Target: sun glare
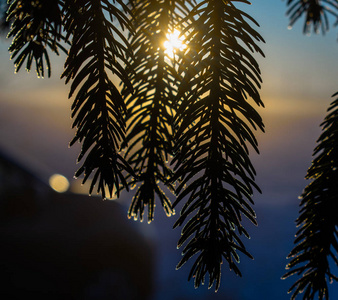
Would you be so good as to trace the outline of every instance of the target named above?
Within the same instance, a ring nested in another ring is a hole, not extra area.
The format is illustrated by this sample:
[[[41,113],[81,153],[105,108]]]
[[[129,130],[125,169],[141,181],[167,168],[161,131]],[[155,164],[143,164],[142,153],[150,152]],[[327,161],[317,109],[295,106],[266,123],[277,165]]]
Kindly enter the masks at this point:
[[[180,31],[179,31],[176,29],[173,30],[175,31],[167,33],[166,38],[167,36],[167,40],[164,42],[165,52],[168,56],[169,58],[173,59],[177,51],[181,51],[188,47],[187,46],[184,42],[184,37],[182,36],[180,36]]]

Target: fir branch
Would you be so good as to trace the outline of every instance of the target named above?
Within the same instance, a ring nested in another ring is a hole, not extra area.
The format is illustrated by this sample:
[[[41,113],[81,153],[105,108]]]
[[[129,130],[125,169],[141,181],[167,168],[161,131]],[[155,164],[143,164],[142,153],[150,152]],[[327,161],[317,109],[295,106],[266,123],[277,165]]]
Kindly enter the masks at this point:
[[[338,281],[338,277],[331,272],[329,264],[329,258],[338,266],[338,219],[337,217],[338,205],[337,197],[338,191],[338,98],[332,102],[325,120],[322,124],[324,130],[318,140],[318,145],[314,151],[315,158],[307,173],[306,179],[311,179],[313,180],[305,189],[302,195],[300,214],[296,222],[300,228],[297,233],[295,241],[295,246],[288,256],[291,260],[286,269],[291,269],[282,278],[286,278],[292,275],[303,276],[293,284],[289,290],[292,295],[291,299],[295,299],[300,293],[304,293],[302,298],[308,300],[319,299],[329,299],[328,283],[334,280]],[[338,96],[337,92],[334,96]]]
[[[179,82],[179,78],[173,62],[166,52],[164,44],[167,34],[181,27],[180,21],[184,16],[180,15],[178,11],[185,13],[188,11],[184,1],[150,0],[147,1],[134,1],[132,12],[134,26],[137,30],[131,39],[131,46],[135,56],[130,62],[127,70],[131,75],[131,79],[134,89],[134,94],[127,89],[123,89],[128,111],[127,117],[128,127],[128,133],[126,140],[129,145],[125,157],[132,166],[138,177],[131,180],[131,185],[137,185],[137,189],[129,210],[128,215],[136,220],[138,217],[143,220],[145,206],[148,207],[148,222],[152,221],[154,217],[155,202],[156,196],[159,200],[168,217],[174,213],[170,199],[159,185],[165,185],[171,192],[175,189],[170,180],[172,172],[167,164],[172,154],[173,140],[173,117],[175,113],[174,100]]]
[[[177,124],[175,155],[173,162],[175,166],[174,180],[180,180],[176,191],[178,196],[174,206],[188,198],[174,227],[184,225],[178,247],[184,246],[182,259],[177,267],[179,268],[195,255],[198,255],[188,278],[194,277],[195,287],[204,284],[206,275],[209,274],[209,289],[215,282],[215,290],[219,289],[223,259],[227,261],[236,274],[242,275],[236,264],[239,260],[238,250],[250,257],[239,237],[242,234],[250,236],[240,223],[243,215],[256,225],[255,214],[251,206],[253,189],[260,190],[254,182],[255,171],[249,159],[247,142],[257,151],[257,142],[249,126],[263,130],[264,126],[259,115],[249,103],[247,99],[247,94],[259,105],[263,105],[256,87],[260,87],[260,71],[257,63],[249,52],[258,52],[263,55],[255,41],[263,41],[262,37],[256,32],[246,20],[247,19],[257,24],[252,18],[235,7],[232,1],[219,1],[211,0],[200,2],[191,12],[191,26],[187,28],[189,44],[185,54],[186,64],[185,77],[179,89],[179,96],[182,100],[175,119]],[[192,218],[186,221],[192,214]]]
[[[124,64],[128,65],[127,57],[130,55],[129,44],[120,31],[113,23],[115,17],[121,27],[131,29],[131,25],[127,16],[129,8],[121,1],[115,1],[120,7],[107,0],[98,1],[94,0],[77,0],[75,1],[66,1],[65,10],[65,30],[71,38],[71,47],[66,61],[63,75],[66,79],[66,83],[72,80],[69,98],[77,90],[72,109],[72,115],[75,119],[73,125],[77,130],[71,145],[77,141],[82,142],[82,148],[78,159],[79,161],[86,155],[85,161],[76,174],[76,177],[84,173],[84,183],[93,171],[94,173],[89,192],[92,192],[96,183],[98,184],[97,193],[101,193],[103,198],[107,197],[105,189],[107,186],[110,197],[119,196],[121,189],[128,188],[124,172],[133,173],[129,165],[119,153],[120,145],[125,139],[125,119],[126,108],[120,93],[111,80],[111,73],[117,75],[126,85],[130,87],[129,77],[124,68]],[[105,16],[110,16],[111,23]]]
[[[38,77],[44,77],[45,64],[48,71],[48,76],[51,77],[51,66],[48,53],[48,49],[59,55],[59,49],[68,52],[60,42],[63,38],[62,33],[62,26],[61,1],[57,0],[44,1],[34,0],[30,1],[12,0],[7,11],[7,22],[12,24],[7,37],[13,37],[12,43],[9,48],[11,55],[11,59],[15,59],[14,63],[16,72],[18,72],[26,60],[26,70],[30,71],[33,61],[35,61],[35,69]]]
[[[305,14],[305,18],[303,28],[303,34],[310,34],[312,26],[315,33],[320,33],[320,29],[324,35],[329,29],[329,19],[330,15],[334,17],[338,22],[338,0],[288,0],[287,3],[288,8],[287,15],[290,19],[289,27],[291,27]]]

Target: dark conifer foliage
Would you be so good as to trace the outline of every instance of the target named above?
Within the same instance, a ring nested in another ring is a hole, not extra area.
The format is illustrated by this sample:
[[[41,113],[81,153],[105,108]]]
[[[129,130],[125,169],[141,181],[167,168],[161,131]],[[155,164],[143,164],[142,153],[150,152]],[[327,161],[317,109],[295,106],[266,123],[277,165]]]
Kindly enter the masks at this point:
[[[120,93],[112,81],[111,75],[114,74],[132,90],[124,65],[128,65],[127,57],[131,55],[130,46],[120,29],[126,28],[132,32],[129,18],[129,8],[121,1],[111,2],[107,0],[98,1],[92,0],[68,0],[64,8],[64,27],[68,37],[72,38],[71,45],[65,65],[65,70],[62,76],[66,78],[66,83],[73,79],[70,90],[69,97],[77,90],[74,102],[72,106],[72,117],[76,117],[72,126],[77,128],[75,138],[71,141],[71,145],[78,141],[82,142],[82,148],[78,159],[79,161],[87,154],[82,166],[76,173],[76,177],[84,173],[83,183],[94,172],[89,194],[97,183],[97,193],[101,193],[104,199],[106,195],[105,188],[107,187],[111,198],[115,193],[118,197],[121,189],[128,188],[124,172],[133,173],[129,165],[119,153],[120,145],[125,139],[125,122],[126,106]],[[117,20],[118,27],[111,22]]]
[[[13,38],[12,44],[9,48],[16,69],[18,72],[26,61],[26,70],[30,70],[35,60],[35,68],[36,72],[39,77],[44,77],[45,67],[48,71],[48,76],[51,76],[51,67],[48,50],[59,54],[59,48],[66,52],[66,50],[60,42],[62,38],[61,32],[62,28],[62,17],[60,4],[59,0],[42,1],[36,0],[30,1],[12,0],[7,13],[7,22],[12,24],[8,36]]]
[[[329,30],[329,16],[331,15],[335,17],[338,23],[338,0],[288,0],[287,3],[288,7],[287,14],[290,19],[290,26],[292,27],[296,21],[304,15],[305,15],[303,30],[303,34],[310,34],[312,26],[315,33],[319,33],[321,29],[323,34]]]
[[[190,1],[149,0],[147,1],[132,1],[133,24],[136,30],[131,39],[131,48],[134,54],[130,60],[128,70],[134,91],[125,86],[123,92],[126,97],[128,130],[126,141],[129,145],[126,151],[126,158],[133,167],[137,177],[131,179],[131,185],[137,185],[137,189],[128,213],[129,217],[143,220],[144,210],[148,206],[148,223],[154,219],[155,196],[158,197],[168,217],[174,213],[170,199],[161,188],[160,184],[164,184],[173,192],[174,187],[170,180],[173,174],[168,162],[173,153],[173,131],[173,118],[175,113],[174,100],[177,94],[177,87],[181,82],[172,57],[167,53],[164,45],[168,34],[182,27],[182,19],[189,13],[186,4]]]
[[[251,128],[264,130],[261,118],[248,101],[247,96],[251,97],[257,105],[263,105],[258,90],[261,81],[259,68],[251,52],[263,53],[255,43],[263,41],[262,37],[254,30],[248,22],[258,25],[252,18],[234,6],[235,1],[201,1],[192,11],[190,18],[196,18],[187,29],[189,45],[184,56],[186,72],[182,83],[179,87],[179,95],[182,99],[175,118],[177,130],[175,137],[175,155],[173,161],[175,172],[174,178],[180,182],[176,191],[178,195],[175,206],[187,198],[175,227],[185,224],[178,246],[185,245],[182,259],[178,265],[178,269],[188,260],[198,254],[189,276],[194,278],[196,287],[204,283],[206,275],[209,275],[209,289],[215,282],[215,290],[219,288],[222,262],[226,260],[237,275],[241,273],[236,264],[239,260],[238,250],[251,257],[238,235],[250,236],[240,223],[243,215],[256,225],[255,214],[250,205],[253,189],[260,190],[254,182],[255,171],[248,157],[249,150],[247,146],[251,145],[258,152],[257,143]]]
[[[337,188],[338,177],[336,172],[338,161],[338,98],[332,102],[327,115],[323,124],[323,132],[318,140],[318,145],[314,151],[315,158],[305,177],[313,180],[302,193],[300,215],[296,221],[299,228],[295,241],[295,246],[289,255],[290,262],[287,266],[288,271],[282,278],[286,278],[292,275],[302,276],[293,284],[289,290],[292,299],[303,293],[303,299],[329,299],[328,283],[338,279],[330,269],[330,260],[338,266],[338,220],[337,213],[338,209]],[[323,1],[315,0],[288,0],[289,7],[288,14],[290,18],[290,25],[294,24],[299,18],[305,15],[304,33],[310,33],[312,25],[315,32],[319,33],[321,27],[323,35],[329,28],[329,14],[335,18],[334,26],[338,24],[338,0]],[[334,96],[338,96],[338,92]]]
[[[129,211],[129,217],[144,219],[144,210],[148,207],[148,222],[154,219],[155,198],[159,199],[168,217],[174,213],[173,205],[160,186],[173,191],[177,182],[175,207],[187,199],[175,226],[185,225],[178,246],[185,246],[179,267],[196,254],[196,260],[189,277],[195,277],[195,286],[199,286],[209,274],[209,287],[219,288],[222,262],[227,262],[236,274],[241,274],[236,262],[240,261],[238,251],[250,256],[240,238],[242,234],[249,236],[241,223],[243,215],[256,225],[255,214],[251,206],[253,191],[259,189],[254,181],[255,171],[249,159],[249,148],[259,151],[253,130],[264,128],[261,118],[252,105],[263,105],[258,91],[261,83],[259,66],[253,57],[253,53],[264,54],[256,44],[264,39],[251,27],[258,25],[251,17],[234,5],[239,2],[249,4],[246,0],[229,1],[217,0],[192,1],[150,0],[48,0],[23,1],[11,0],[7,18],[12,25],[9,36],[14,38],[10,49],[18,71],[24,62],[29,71],[35,59],[37,75],[43,76],[46,65],[50,76],[51,67],[48,52],[64,50],[67,56],[62,76],[70,86],[69,97],[73,97],[72,114],[76,133],[71,145],[78,141],[83,144],[78,160],[83,162],[75,176],[83,175],[83,182],[91,178],[90,194],[97,185],[97,192],[104,197],[118,195],[124,189],[136,185],[137,189]],[[186,39],[186,49],[172,57],[165,51],[164,43],[168,33],[174,32],[176,27]],[[113,74],[122,84],[122,93],[113,82]]]
[[[315,299],[317,294],[319,299],[329,299],[328,288],[328,282],[338,281],[338,277],[331,272],[329,264],[331,259],[338,266],[338,219],[337,215],[338,207],[338,134],[338,98],[333,101],[323,124],[323,132],[318,141],[318,145],[313,152],[316,157],[308,171],[306,178],[314,180],[305,188],[302,197],[300,215],[297,220],[297,225],[301,227],[297,233],[295,241],[296,245],[288,257],[292,259],[286,268],[292,269],[284,275],[284,278],[295,274],[303,276],[296,281],[288,292],[293,292],[292,299],[295,299],[298,294],[304,291],[303,300]],[[338,96],[337,92],[334,96]]]

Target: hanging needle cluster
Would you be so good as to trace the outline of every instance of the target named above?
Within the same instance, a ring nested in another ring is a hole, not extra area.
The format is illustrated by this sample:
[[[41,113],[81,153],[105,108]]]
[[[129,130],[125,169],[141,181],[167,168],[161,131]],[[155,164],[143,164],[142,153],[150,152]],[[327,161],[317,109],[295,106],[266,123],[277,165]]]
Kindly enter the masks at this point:
[[[130,218],[153,221],[157,199],[167,215],[171,217],[180,206],[180,211],[174,227],[184,227],[177,247],[183,247],[183,256],[177,267],[179,268],[189,260],[195,260],[189,275],[197,287],[209,277],[209,287],[220,288],[222,266],[225,262],[236,274],[241,275],[238,265],[241,253],[250,257],[241,238],[250,236],[242,224],[243,217],[256,224],[252,195],[259,188],[255,183],[255,170],[248,157],[251,150],[259,152],[254,130],[264,130],[263,122],[255,107],[263,106],[259,92],[261,82],[260,69],[253,55],[264,55],[258,44],[265,41],[254,28],[259,26],[251,16],[238,8],[236,4],[251,4],[245,0],[232,1],[218,0],[193,1],[149,0],[124,1],[120,0],[36,0],[30,1],[12,0],[7,12],[8,20],[11,24],[9,35],[13,40],[10,50],[17,72],[25,63],[27,71],[35,67],[38,76],[44,76],[46,68],[51,76],[50,52],[64,51],[66,55],[65,68],[61,77],[70,85],[69,97],[74,101],[71,107],[75,136],[71,143],[80,142],[82,146],[78,159],[81,165],[75,176],[91,182],[89,193],[96,192],[104,197],[119,197],[123,190],[135,189],[128,214]],[[168,50],[167,37],[174,33],[184,46]]]

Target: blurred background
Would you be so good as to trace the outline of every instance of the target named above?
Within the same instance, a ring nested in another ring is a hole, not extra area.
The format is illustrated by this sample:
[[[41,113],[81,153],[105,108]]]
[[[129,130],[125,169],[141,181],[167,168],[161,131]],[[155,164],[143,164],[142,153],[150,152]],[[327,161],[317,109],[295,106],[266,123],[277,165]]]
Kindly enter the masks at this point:
[[[286,292],[295,279],[280,280],[281,276],[285,273],[286,257],[293,246],[294,235],[296,231],[295,220],[298,215],[299,196],[307,183],[304,178],[312,159],[312,153],[321,132],[320,125],[332,100],[331,95],[338,91],[337,28],[323,35],[302,36],[302,22],[289,31],[284,0],[261,0],[241,7],[259,22],[259,30],[267,43],[259,45],[265,51],[266,58],[256,57],[261,67],[263,82],[261,94],[265,107],[257,109],[264,119],[266,133],[257,132],[260,154],[252,153],[251,158],[257,172],[257,182],[263,194],[256,193],[254,199],[259,226],[246,225],[252,239],[244,241],[249,252],[255,257],[252,261],[243,256],[239,266],[243,274],[242,279],[224,268],[221,287],[217,293],[204,287],[195,290],[192,282],[188,282],[189,264],[176,272],[175,267],[181,256],[175,246],[181,231],[171,229],[177,216],[166,218],[158,204],[154,222],[150,224],[135,222],[127,219],[127,210],[133,193],[123,193],[119,200],[104,201],[99,197],[87,197],[79,181],[72,178],[77,169],[76,160],[80,145],[69,148],[68,144],[74,134],[71,128],[70,110],[71,102],[67,97],[69,87],[60,79],[65,56],[53,58],[52,78],[37,79],[33,71],[29,75],[23,70],[16,75],[8,54],[9,40],[0,39],[0,241],[1,295],[6,299],[17,299],[30,295],[38,299],[140,299],[162,300],[199,299],[247,300],[262,299],[286,300],[291,298]],[[338,283],[330,286],[330,299],[338,299]]]

